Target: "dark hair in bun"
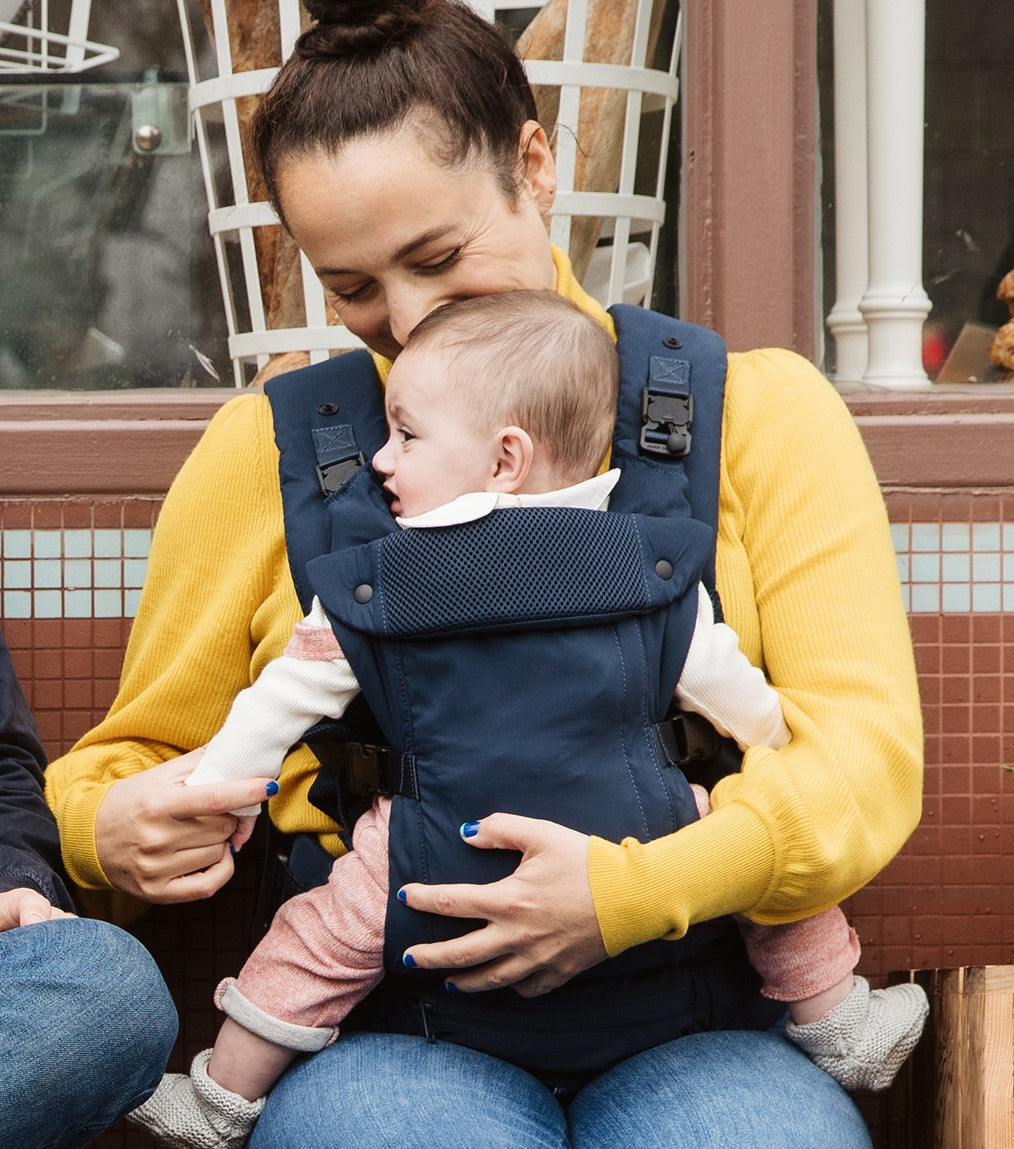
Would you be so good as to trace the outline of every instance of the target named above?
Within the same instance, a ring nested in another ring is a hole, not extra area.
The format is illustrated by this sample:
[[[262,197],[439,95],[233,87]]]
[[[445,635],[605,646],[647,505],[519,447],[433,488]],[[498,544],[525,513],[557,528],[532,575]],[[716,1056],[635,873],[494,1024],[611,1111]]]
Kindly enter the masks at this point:
[[[352,52],[378,51],[406,36],[421,23],[420,13],[426,6],[425,0],[404,0],[400,3],[371,2],[343,2],[339,0],[304,0],[304,7],[318,23],[303,35],[296,50],[308,59],[317,56],[340,56]]]
[[[479,156],[488,160],[512,203],[518,193],[518,149],[522,124],[537,117],[534,100],[523,68],[505,34],[458,0],[303,0],[316,23],[302,35],[259,106],[253,122],[253,143],[270,198],[283,218],[277,183],[278,164],[287,156],[316,152],[336,152],[351,139],[398,128],[413,112],[429,113],[443,129],[428,135],[428,145],[438,161],[451,167]]]

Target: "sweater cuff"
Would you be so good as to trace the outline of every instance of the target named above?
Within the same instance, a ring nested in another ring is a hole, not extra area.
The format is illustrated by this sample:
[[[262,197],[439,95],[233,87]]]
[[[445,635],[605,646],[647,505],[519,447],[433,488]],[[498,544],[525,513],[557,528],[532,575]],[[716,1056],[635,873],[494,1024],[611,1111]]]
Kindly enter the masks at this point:
[[[100,865],[97,853],[95,827],[98,808],[115,780],[107,782],[83,782],[76,785],[68,794],[61,809],[57,813],[64,864],[70,878],[78,886],[87,890],[107,890],[113,887]]]
[[[775,868],[775,850],[762,819],[746,806],[731,804],[670,835],[644,844],[631,837],[618,844],[592,836],[589,847],[588,868],[594,904],[607,953],[612,957],[635,945],[658,939],[678,940],[694,923],[749,909],[769,890]]]

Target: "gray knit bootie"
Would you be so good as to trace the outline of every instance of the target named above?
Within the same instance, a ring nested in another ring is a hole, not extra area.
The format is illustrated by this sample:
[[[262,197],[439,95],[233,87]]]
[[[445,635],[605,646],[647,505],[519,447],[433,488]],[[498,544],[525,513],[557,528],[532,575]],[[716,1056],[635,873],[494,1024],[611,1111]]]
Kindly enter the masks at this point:
[[[197,1054],[193,1060],[190,1074],[166,1074],[151,1097],[127,1116],[128,1121],[149,1131],[164,1145],[176,1149],[243,1149],[265,1103],[265,1097],[252,1102],[223,1088],[208,1076],[207,1067],[212,1051],[208,1049]]]
[[[865,978],[856,975],[854,985],[848,996],[818,1021],[799,1025],[790,1021],[786,1025],[786,1035],[817,1065],[849,1091],[879,1091],[887,1088],[919,1039],[929,1010],[929,1003],[922,987],[911,982],[871,991]]]

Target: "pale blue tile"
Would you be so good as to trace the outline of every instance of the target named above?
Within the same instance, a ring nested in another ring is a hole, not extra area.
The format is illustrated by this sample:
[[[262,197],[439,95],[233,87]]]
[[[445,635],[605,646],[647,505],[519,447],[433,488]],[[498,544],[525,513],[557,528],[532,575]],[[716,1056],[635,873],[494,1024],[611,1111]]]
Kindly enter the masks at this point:
[[[944,523],[941,527],[941,549],[945,551],[968,551],[970,547],[971,531],[968,523]]]
[[[105,590],[96,590],[94,594],[94,616],[98,618],[116,618],[123,617],[123,597],[121,591]]]
[[[1000,523],[974,523],[972,527],[972,549],[977,552],[988,551],[1000,551]]]
[[[141,590],[127,589],[123,595],[123,617],[128,618],[132,618],[136,617],[141,595]]]
[[[1004,523],[1002,526],[1002,550],[1010,552],[1014,552],[1014,523]]]
[[[1003,557],[1002,569],[1003,573],[1003,579],[1005,582],[1014,581],[1014,553],[1005,553]]]
[[[66,558],[83,559],[90,558],[92,553],[92,533],[90,529],[67,529],[63,535],[63,553]]]
[[[916,583],[936,583],[940,581],[940,567],[941,559],[939,553],[914,553],[911,558],[911,582]]]
[[[986,583],[1001,582],[1001,565],[999,553],[977,553],[972,556],[973,581],[977,583]]]
[[[91,590],[65,590],[64,595],[63,610],[65,618],[87,618],[92,617],[92,597]]]
[[[125,529],[123,533],[123,555],[132,558],[147,558],[150,552],[151,540],[152,533],[150,529]]]
[[[956,584],[943,584],[942,589],[942,610],[946,613],[968,613],[971,609],[971,589],[969,585]]]
[[[92,565],[90,561],[85,559],[74,559],[63,562],[63,578],[65,587],[73,589],[91,587]]]
[[[1001,588],[999,584],[993,583],[976,583],[972,589],[972,609],[977,612],[999,612],[1001,608]]]
[[[906,612],[911,612],[912,608],[911,601],[911,588],[907,585],[903,585],[901,589],[903,605]]]
[[[1002,594],[1002,608],[1004,612],[1014,612],[1014,585],[1010,584],[1004,584]]]
[[[937,613],[941,610],[940,601],[940,586],[936,584],[912,584],[911,589],[911,612],[916,613]]]
[[[31,563],[27,561],[12,561],[8,560],[3,562],[3,584],[6,589],[30,588],[32,584],[31,577]]]
[[[119,558],[122,554],[122,536],[120,530],[106,529],[99,529],[94,531],[93,538],[93,552],[96,557],[107,558]]]
[[[123,565],[123,586],[128,587],[133,587],[137,588],[142,586],[147,572],[147,559],[126,559]]]
[[[62,592],[58,590],[39,590],[34,593],[34,614],[36,618],[62,618]]]
[[[910,532],[908,523],[891,523],[890,528],[892,540],[895,551],[900,553],[909,551]]]
[[[941,538],[940,525],[932,523],[913,523],[911,527],[911,548],[913,552],[939,552],[941,545]]]
[[[941,561],[941,577],[944,582],[968,582],[971,577],[971,556],[967,552],[960,554],[943,554]]]
[[[27,592],[5,590],[3,594],[3,607],[4,617],[8,619],[26,619],[31,618],[31,594]]]
[[[35,588],[59,588],[64,585],[62,563],[59,559],[37,558],[33,565],[33,579]]]
[[[102,559],[94,561],[94,587],[99,588],[120,588],[122,584],[122,566],[120,560],[106,559]]]
[[[31,557],[31,531],[16,529],[12,529],[2,532],[2,552],[4,557],[8,559],[27,558]]]
[[[57,530],[38,530],[33,533],[33,554],[36,559],[46,559],[59,558],[62,553],[62,532]]]
[[[898,554],[896,558],[899,578],[902,583],[907,583],[910,579],[910,560],[908,554]]]

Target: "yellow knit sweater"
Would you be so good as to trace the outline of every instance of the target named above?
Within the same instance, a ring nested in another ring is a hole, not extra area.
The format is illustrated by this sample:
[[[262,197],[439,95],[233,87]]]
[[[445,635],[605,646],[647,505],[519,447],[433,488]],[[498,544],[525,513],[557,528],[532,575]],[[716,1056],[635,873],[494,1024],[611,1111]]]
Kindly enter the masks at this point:
[[[713,815],[650,844],[592,840],[587,861],[602,936],[611,955],[645,939],[680,937],[692,923],[737,910],[767,924],[797,918],[833,905],[865,883],[891,859],[919,820],[921,783],[921,720],[911,646],[881,494],[853,420],[834,390],[809,363],[788,351],[769,350],[730,355],[723,429],[717,579],[726,619],[739,634],[742,649],[778,688],[793,739],[784,749],[752,748],[740,773],[723,780],[712,793]],[[107,718],[47,770],[47,796],[58,820],[69,875],[84,890],[109,890],[95,847],[95,813],[111,782],[206,743],[225,717],[233,698],[283,649],[301,612],[287,564],[271,412],[264,395],[245,392],[220,410],[176,479],[158,520],[143,596],[129,642],[118,695]],[[270,812],[283,832],[317,832],[332,853],[339,849],[332,823],[306,801],[316,762],[304,748],[288,756]],[[555,252],[559,290],[611,327],[609,317],[580,290],[564,257]],[[123,919],[137,908],[128,898],[85,899],[90,910]]]

